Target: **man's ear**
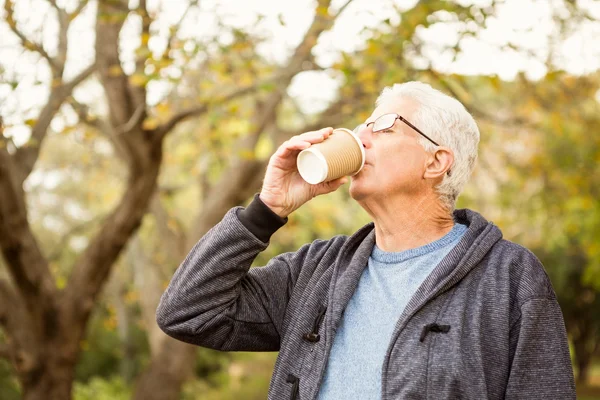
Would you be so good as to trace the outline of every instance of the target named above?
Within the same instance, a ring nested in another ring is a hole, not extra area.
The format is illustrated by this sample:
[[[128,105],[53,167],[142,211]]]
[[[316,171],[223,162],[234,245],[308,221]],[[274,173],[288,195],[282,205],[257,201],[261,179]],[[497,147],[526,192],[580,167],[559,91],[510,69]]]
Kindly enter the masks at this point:
[[[430,155],[427,161],[423,177],[425,179],[434,179],[439,177],[443,177],[446,173],[450,174],[451,168],[454,162],[454,156],[453,151],[449,148],[444,146],[440,146],[436,148],[434,153]]]

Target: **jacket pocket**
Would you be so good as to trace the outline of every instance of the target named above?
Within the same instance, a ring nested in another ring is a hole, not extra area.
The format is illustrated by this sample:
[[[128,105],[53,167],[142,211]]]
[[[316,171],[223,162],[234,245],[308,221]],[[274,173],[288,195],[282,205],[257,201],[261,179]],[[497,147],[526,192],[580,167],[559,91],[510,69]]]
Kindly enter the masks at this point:
[[[291,393],[290,400],[299,400],[299,378],[295,376],[292,374],[288,374],[288,376],[286,382],[292,384],[292,389]]]

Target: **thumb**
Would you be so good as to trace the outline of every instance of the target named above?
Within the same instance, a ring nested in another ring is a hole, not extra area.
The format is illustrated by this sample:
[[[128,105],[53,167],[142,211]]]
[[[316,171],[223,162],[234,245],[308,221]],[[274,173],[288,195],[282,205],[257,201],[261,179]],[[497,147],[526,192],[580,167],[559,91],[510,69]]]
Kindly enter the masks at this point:
[[[320,195],[329,193],[334,191],[338,189],[339,187],[348,182],[348,178],[346,177],[343,177],[327,182],[322,183],[316,186],[315,195]]]

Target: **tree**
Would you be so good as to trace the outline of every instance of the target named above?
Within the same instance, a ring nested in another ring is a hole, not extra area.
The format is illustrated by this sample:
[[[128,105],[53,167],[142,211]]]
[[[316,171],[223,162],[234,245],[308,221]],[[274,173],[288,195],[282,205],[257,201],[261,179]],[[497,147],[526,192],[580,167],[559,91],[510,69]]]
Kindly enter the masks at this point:
[[[69,399],[75,366],[88,319],[100,292],[113,266],[129,239],[137,230],[155,192],[163,157],[163,144],[168,134],[183,121],[206,113],[213,104],[220,104],[257,90],[261,83],[242,85],[232,81],[232,91],[211,95],[203,102],[170,116],[158,124],[150,117],[154,111],[148,102],[146,65],[153,63],[148,46],[153,18],[143,0],[132,10],[125,0],[98,0],[95,22],[95,61],[70,81],[65,79],[69,26],[87,6],[88,1],[81,1],[70,11],[50,1],[59,23],[58,46],[54,55],[47,51],[43,45],[28,38],[15,16],[15,4],[10,0],[4,2],[5,21],[26,50],[36,52],[44,59],[52,73],[48,101],[36,118],[30,122],[31,136],[27,143],[17,147],[2,131],[0,153],[0,247],[13,284],[0,280],[0,323],[7,336],[7,344],[0,353],[10,359],[22,385],[25,399]],[[128,172],[121,197],[114,208],[103,220],[95,235],[75,262],[64,288],[58,287],[28,221],[28,214],[23,183],[31,173],[43,147],[52,120],[66,102],[70,103],[83,121],[93,125],[109,139]],[[248,143],[255,141],[274,119],[286,88],[297,73],[301,72],[312,58],[311,50],[321,33],[329,28],[343,7],[335,11],[329,9],[330,1],[319,0],[313,23],[287,63],[273,71],[269,80],[275,86],[258,99],[252,132],[240,141]],[[199,232],[210,224],[223,205],[240,199],[239,189],[255,179],[258,162],[236,157],[221,181],[215,185],[211,203],[205,208]],[[97,74],[107,101],[108,111],[106,119],[90,115],[89,108],[72,97],[73,89],[93,73]],[[137,18],[140,23],[140,41],[133,74],[125,74],[119,48],[120,33],[127,18]],[[171,398],[178,392],[179,378],[174,382],[163,382],[149,390],[153,378],[143,379],[139,391],[149,398],[157,393],[154,389],[167,389],[172,393],[159,398]],[[169,62],[172,43],[176,41],[174,30],[166,50],[159,60]],[[147,375],[152,376],[154,370],[151,366]]]

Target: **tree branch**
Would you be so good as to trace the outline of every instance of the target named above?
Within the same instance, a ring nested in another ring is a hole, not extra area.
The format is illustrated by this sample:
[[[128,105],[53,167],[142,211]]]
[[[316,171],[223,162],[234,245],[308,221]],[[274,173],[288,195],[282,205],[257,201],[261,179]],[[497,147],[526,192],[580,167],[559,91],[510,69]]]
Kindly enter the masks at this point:
[[[57,53],[56,59],[56,63],[59,69],[57,76],[62,77],[66,63],[68,46],[68,32],[70,24],[70,20],[69,16],[66,11],[56,6],[58,17],[59,25]]]
[[[169,256],[169,261],[177,263],[185,256],[186,247],[186,233],[177,219],[169,213],[162,203],[160,191],[157,191],[154,196],[150,206],[150,210],[156,222],[157,230],[161,243]]]
[[[4,329],[8,335],[11,335],[18,330],[19,326],[18,325],[20,320],[15,316],[18,315],[18,310],[22,310],[22,306],[16,294],[5,279],[0,279],[0,327]]]
[[[261,133],[272,131],[277,109],[283,98],[286,89],[295,75],[302,70],[304,62],[312,59],[311,51],[322,32],[332,27],[336,17],[329,14],[330,0],[319,0],[315,16],[302,41],[296,48],[288,63],[275,72],[277,89],[273,91],[262,101],[257,102],[253,123],[254,129],[234,146],[234,151],[245,149],[253,149]],[[248,192],[255,189],[254,185],[259,186],[263,174],[266,161],[242,159],[234,156],[231,160],[227,170],[223,172],[219,181],[210,189],[210,194],[206,197],[207,201],[198,217],[190,238],[198,238],[207,231],[209,227],[214,225],[231,206],[244,200]]]
[[[177,23],[170,27],[170,32],[169,37],[167,41],[167,45],[163,53],[162,58],[169,58],[169,53],[173,46],[176,36],[183,21],[192,7],[198,5],[198,0],[191,0],[188,6],[182,14]]]
[[[103,133],[105,129],[110,128],[107,124],[103,124],[99,118],[90,114],[89,106],[85,104],[81,103],[72,97],[67,100],[67,103],[71,106],[73,110],[78,116],[79,122],[99,131]]]
[[[95,129],[107,138],[112,144],[118,157],[127,163],[129,162],[129,155],[122,140],[119,140],[118,135],[113,132],[114,130],[107,121],[102,118],[90,115],[88,106],[79,102],[72,97],[69,99],[69,103],[77,114],[80,122],[89,127]]]
[[[259,89],[263,82],[257,84],[236,90],[222,97],[212,100],[211,103],[205,103],[198,106],[180,112],[174,115],[169,121],[157,128],[155,135],[156,135],[156,140],[161,140],[181,122],[192,117],[197,117],[207,112],[212,102],[221,104],[225,103],[253,92]]]
[[[144,74],[144,66],[146,59],[150,56],[150,52],[148,44],[150,37],[150,27],[152,20],[148,12],[146,4],[146,0],[139,0],[139,6],[137,12],[142,20],[141,38],[140,43],[140,47],[137,52],[139,54],[136,60],[136,73]]]
[[[348,0],[340,7],[339,7],[335,15],[335,18],[338,18],[343,12],[350,4],[354,0]]]
[[[96,51],[97,63],[101,81],[108,102],[110,125],[115,129],[132,126],[127,135],[113,135],[115,140],[119,142],[125,153],[127,162],[139,173],[144,169],[147,162],[147,158],[144,152],[147,143],[145,133],[141,125],[146,116],[146,108],[145,89],[142,85],[133,87],[121,66],[119,52],[119,39],[120,31],[128,15],[127,0],[120,0],[116,1],[102,1],[98,3],[98,16],[96,26]],[[135,111],[140,110],[139,116]]]
[[[18,180],[14,165],[10,154],[4,149],[0,149],[0,247],[12,278],[27,306],[28,310],[34,313],[37,308],[40,313],[46,306],[50,307],[54,302],[52,301],[56,288],[47,263],[43,256],[27,220],[27,213],[22,186]]]
[[[96,54],[98,69],[108,102],[112,127],[126,124],[135,110],[131,95],[131,89],[127,77],[122,69],[119,54],[119,35],[128,13],[124,8],[127,4],[122,0],[118,3],[113,1],[102,1],[98,3],[98,15],[96,26]]]
[[[36,43],[28,39],[25,34],[22,33],[17,26],[17,22],[14,18],[14,4],[12,0],[5,0],[4,8],[7,14],[6,17],[6,21],[9,26],[10,30],[19,38],[23,47],[29,50],[34,51],[41,55],[49,64],[54,74],[61,70],[56,60],[47,53],[41,44]]]
[[[91,241],[83,254],[78,258],[68,282],[65,292],[66,302],[72,307],[76,317],[86,319],[91,311],[99,292],[104,284],[112,266],[130,238],[138,228],[148,208],[150,200],[156,190],[157,180],[161,162],[161,156],[159,152],[152,160],[151,164],[146,165],[144,169],[137,172],[135,168],[131,167],[129,180],[120,202],[110,215],[106,218],[99,231]]]
[[[69,13],[69,18],[71,21],[78,17],[79,15],[87,5],[89,2],[89,0],[80,0],[79,4],[73,12]]]
[[[90,76],[95,71],[95,64],[92,64],[73,78],[70,82],[64,83],[52,88],[48,101],[42,110],[37,121],[32,129],[31,137],[28,142],[17,150],[14,158],[18,168],[18,184],[22,185],[23,181],[29,176],[38,158],[41,145],[47,133],[48,128],[54,117],[64,102],[72,93],[74,88]]]

